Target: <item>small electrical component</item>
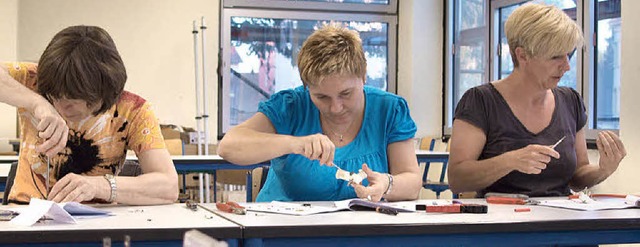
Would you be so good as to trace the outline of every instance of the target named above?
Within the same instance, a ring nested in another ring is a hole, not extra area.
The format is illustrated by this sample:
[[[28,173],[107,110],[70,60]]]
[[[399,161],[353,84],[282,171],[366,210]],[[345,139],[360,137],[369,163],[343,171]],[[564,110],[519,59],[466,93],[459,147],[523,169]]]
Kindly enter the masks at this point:
[[[367,178],[367,176],[365,172],[361,169],[357,173],[349,172],[340,168],[336,166],[337,169],[336,174],[336,179],[340,179],[346,181],[350,183],[360,184],[363,180]]]

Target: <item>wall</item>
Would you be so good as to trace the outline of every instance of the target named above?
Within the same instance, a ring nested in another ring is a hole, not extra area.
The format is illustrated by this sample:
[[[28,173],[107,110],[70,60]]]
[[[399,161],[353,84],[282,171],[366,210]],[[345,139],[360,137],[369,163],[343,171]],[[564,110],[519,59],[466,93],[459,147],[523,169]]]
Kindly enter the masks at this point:
[[[627,156],[621,163],[617,171],[608,179],[598,186],[597,190],[604,192],[633,193],[640,194],[640,183],[637,179],[640,174],[640,155],[638,147],[640,147],[640,132],[637,125],[640,120],[640,114],[635,106],[640,105],[640,97],[637,96],[640,91],[640,85],[637,78],[640,78],[640,61],[637,60],[640,55],[640,48],[637,43],[640,38],[640,26],[632,24],[640,22],[640,17],[635,10],[640,10],[640,1],[621,1],[622,36],[621,34],[621,85],[620,134],[627,151]],[[592,160],[593,163],[598,160]]]
[[[211,90],[209,102],[213,102],[210,108],[210,124],[212,140],[217,135],[217,120],[217,86],[215,70],[217,65],[218,29],[219,1],[195,0],[176,1],[172,0],[138,0],[134,1],[120,0],[105,1],[97,0],[57,0],[53,1],[21,0],[19,4],[18,40],[19,44],[17,58],[23,61],[37,61],[46,46],[55,33],[68,26],[75,25],[94,25],[101,26],[109,32],[116,43],[127,69],[129,79],[125,89],[137,93],[151,102],[161,123],[170,123],[188,126],[195,126],[195,86],[194,82],[192,21],[204,16],[207,23],[207,58],[209,65],[208,78]]]
[[[399,2],[398,73],[398,94],[402,96],[408,101],[412,116],[418,127],[417,137],[428,136],[441,136],[442,126],[442,75],[443,65],[442,61],[443,43],[443,1],[433,0],[423,1],[403,0]]]
[[[16,59],[17,41],[18,4],[18,0],[0,0],[0,61],[12,61]],[[12,150],[6,141],[6,138],[16,138],[16,110],[14,107],[1,103],[0,104],[0,114],[2,121],[0,121],[0,153]]]

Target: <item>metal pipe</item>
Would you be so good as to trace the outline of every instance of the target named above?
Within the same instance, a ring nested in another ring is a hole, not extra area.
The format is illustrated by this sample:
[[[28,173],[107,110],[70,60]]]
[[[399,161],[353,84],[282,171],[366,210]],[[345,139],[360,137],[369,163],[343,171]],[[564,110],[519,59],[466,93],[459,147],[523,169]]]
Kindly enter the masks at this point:
[[[203,114],[202,116],[204,124],[203,123],[204,131],[204,154],[209,156],[209,136],[208,119],[209,115],[208,108],[208,84],[206,68],[207,68],[206,57],[206,41],[205,30],[207,29],[204,16],[201,16],[201,32],[202,58],[203,92]],[[207,173],[205,178],[206,198],[206,202],[209,203],[211,202],[210,197],[210,177]]]
[[[201,133],[201,127],[202,115],[200,107],[201,106],[200,94],[200,79],[199,64],[198,39],[198,35],[199,31],[197,29],[196,22],[194,19],[193,24],[193,28],[192,35],[193,33],[194,56],[195,79],[196,111],[196,124],[197,146],[197,154],[200,155],[202,154],[200,133]],[[199,202],[204,204],[204,191],[202,190],[203,186],[203,173],[198,173],[199,181]]]

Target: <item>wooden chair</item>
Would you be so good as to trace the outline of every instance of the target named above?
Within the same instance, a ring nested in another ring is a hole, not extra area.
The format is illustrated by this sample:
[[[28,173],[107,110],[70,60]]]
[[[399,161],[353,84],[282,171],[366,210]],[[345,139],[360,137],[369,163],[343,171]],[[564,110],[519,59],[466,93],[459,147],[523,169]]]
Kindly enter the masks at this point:
[[[423,188],[430,190],[435,192],[437,198],[439,198],[441,193],[449,189],[448,183],[444,181],[446,173],[447,166],[447,162],[443,163],[440,171],[439,180],[437,181],[432,181],[428,179],[428,175],[431,163],[426,161],[425,166],[423,173],[422,182]],[[433,138],[426,137],[421,139],[420,148],[424,150],[434,151],[436,140],[437,139]],[[447,143],[447,151],[449,150],[449,146]]]

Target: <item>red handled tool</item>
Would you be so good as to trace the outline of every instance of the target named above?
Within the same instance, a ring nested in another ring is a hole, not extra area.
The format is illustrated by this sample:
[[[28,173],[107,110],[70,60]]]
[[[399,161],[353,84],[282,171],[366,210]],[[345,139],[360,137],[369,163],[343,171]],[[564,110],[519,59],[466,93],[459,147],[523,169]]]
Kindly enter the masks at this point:
[[[221,211],[229,213],[232,213],[240,215],[245,215],[246,213],[246,209],[235,202],[227,202],[225,203],[216,203],[216,208]]]
[[[491,196],[486,198],[487,203],[494,204],[504,204],[523,205],[529,203],[529,200],[521,198],[502,197],[498,196]]]
[[[464,213],[481,214],[485,214],[489,211],[487,205],[475,204],[453,204],[449,205],[416,205],[416,210],[426,210],[426,212],[451,213]]]

